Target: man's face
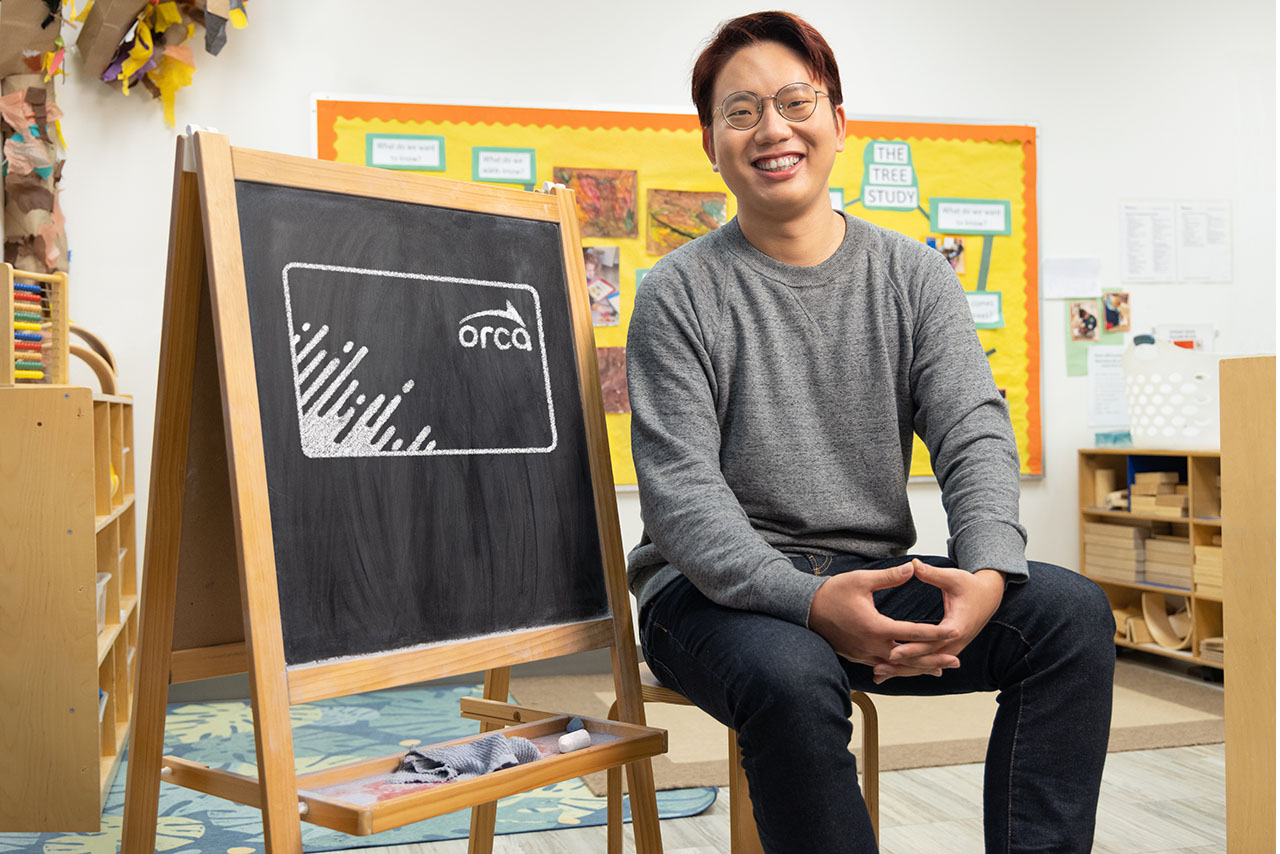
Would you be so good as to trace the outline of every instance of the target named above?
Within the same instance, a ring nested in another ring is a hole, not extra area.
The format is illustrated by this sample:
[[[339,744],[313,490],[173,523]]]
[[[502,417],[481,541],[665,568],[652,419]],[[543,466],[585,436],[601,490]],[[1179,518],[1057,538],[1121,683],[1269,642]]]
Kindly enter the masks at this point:
[[[711,128],[703,130],[704,149],[737,199],[739,210],[759,220],[785,221],[821,205],[830,208],[828,184],[836,153],[843,150],[845,129],[844,109],[832,110],[826,96],[819,96],[812,116],[801,122],[789,122],[780,115],[771,97],[763,105],[763,113],[757,126],[745,131],[729,127],[718,109],[713,116]],[[826,91],[823,84],[812,77],[799,53],[776,42],[767,42],[741,49],[726,62],[717,76],[713,92],[714,103],[719,106],[729,94],[746,90],[762,98],[773,95],[790,83],[807,82],[819,91]]]

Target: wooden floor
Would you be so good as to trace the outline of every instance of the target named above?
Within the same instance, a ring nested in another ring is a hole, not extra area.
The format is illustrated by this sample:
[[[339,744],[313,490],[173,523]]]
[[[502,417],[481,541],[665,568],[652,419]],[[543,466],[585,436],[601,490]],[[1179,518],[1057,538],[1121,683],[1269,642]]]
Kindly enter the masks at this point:
[[[1225,815],[1224,746],[1220,744],[1109,754],[1105,770],[1094,849],[1095,854],[1223,854],[1225,850]],[[881,854],[983,854],[981,806],[982,765],[967,765],[883,773],[881,777]],[[715,804],[700,816],[661,822],[665,854],[729,854],[727,797],[723,789]],[[599,827],[498,836],[494,854],[602,854],[605,849],[605,829]],[[360,854],[466,854],[466,840],[354,850]],[[626,852],[634,851],[628,825]]]

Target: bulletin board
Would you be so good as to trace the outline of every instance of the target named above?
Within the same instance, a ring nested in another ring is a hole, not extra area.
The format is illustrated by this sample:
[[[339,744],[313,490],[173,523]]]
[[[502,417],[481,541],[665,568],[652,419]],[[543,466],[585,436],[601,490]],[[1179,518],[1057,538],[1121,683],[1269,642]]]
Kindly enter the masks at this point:
[[[315,103],[317,157],[324,159],[532,189],[549,180],[567,184],[577,192],[589,283],[615,483],[635,484],[625,380],[625,343],[637,285],[664,253],[734,217],[736,203],[704,156],[697,116],[685,114],[440,105],[318,98]],[[976,327],[997,384],[1008,403],[1023,476],[1042,475],[1036,190],[1036,134],[1034,126],[849,120],[845,151],[836,157],[830,188],[833,207],[929,244],[948,257],[968,295]],[[930,476],[929,453],[916,436],[911,476]]]

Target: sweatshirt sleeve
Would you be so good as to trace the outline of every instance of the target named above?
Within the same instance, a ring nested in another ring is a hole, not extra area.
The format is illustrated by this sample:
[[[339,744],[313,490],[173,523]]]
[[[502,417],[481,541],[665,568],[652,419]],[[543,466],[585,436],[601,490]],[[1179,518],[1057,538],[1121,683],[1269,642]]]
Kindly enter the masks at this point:
[[[765,613],[806,626],[811,600],[824,579],[796,571],[788,558],[769,544],[755,531],[720,469],[720,433],[716,405],[716,377],[710,356],[720,315],[710,288],[694,286],[682,271],[669,264],[650,271],[638,292],[627,339],[627,374],[632,417],[632,442],[645,532],[661,556],[713,601],[728,607]]]
[[[915,429],[929,449],[933,470],[940,485],[949,528],[948,553],[960,568],[973,572],[983,568],[1000,570],[1013,581],[1024,581],[1028,573],[1025,551],[1026,533],[1018,517],[1020,463],[1006,403],[996,387],[986,355],[978,339],[966,297],[953,269],[939,253],[929,253],[920,270],[911,377]]]

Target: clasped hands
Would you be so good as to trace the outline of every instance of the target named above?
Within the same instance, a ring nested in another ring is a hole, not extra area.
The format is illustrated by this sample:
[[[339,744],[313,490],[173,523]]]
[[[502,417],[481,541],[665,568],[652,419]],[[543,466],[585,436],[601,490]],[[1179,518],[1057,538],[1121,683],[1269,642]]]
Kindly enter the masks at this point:
[[[940,676],[944,669],[959,667],[959,655],[985,625],[1001,602],[1004,589],[1004,574],[989,568],[972,573],[965,570],[933,566],[914,559],[906,564],[881,570],[850,571],[830,578],[820,586],[810,606],[809,627],[828,641],[839,656],[873,667],[876,685],[892,677],[923,675]],[[913,577],[942,590],[945,617],[937,624],[893,620],[877,611],[872,596],[874,591],[902,585]]]

